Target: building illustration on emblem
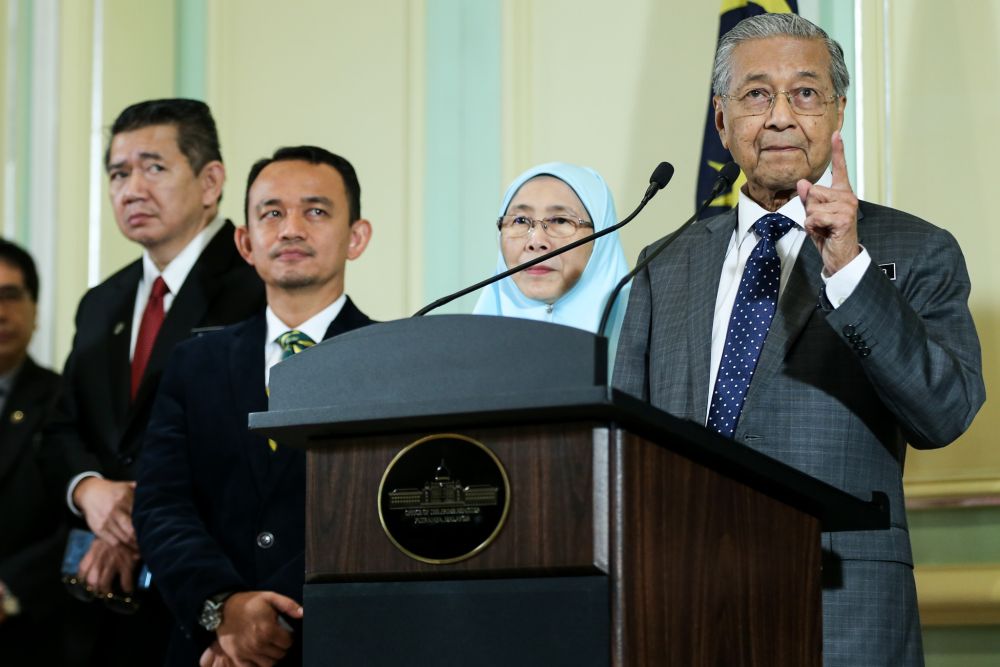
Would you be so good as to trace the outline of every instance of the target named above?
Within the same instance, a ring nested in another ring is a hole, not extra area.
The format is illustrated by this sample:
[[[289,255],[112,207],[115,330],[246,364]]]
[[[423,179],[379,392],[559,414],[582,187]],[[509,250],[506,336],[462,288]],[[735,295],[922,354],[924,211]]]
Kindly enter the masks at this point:
[[[424,483],[423,488],[403,488],[395,489],[389,493],[389,510],[408,510],[419,509],[423,510],[473,508],[496,506],[499,501],[499,489],[495,486],[486,484],[472,485],[463,485],[461,480],[453,479],[443,458],[435,471],[433,479]]]

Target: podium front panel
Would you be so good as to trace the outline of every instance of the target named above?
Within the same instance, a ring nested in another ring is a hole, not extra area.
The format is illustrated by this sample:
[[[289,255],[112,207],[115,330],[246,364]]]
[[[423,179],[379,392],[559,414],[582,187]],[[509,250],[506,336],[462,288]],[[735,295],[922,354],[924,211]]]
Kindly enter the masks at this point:
[[[460,434],[481,442],[495,454],[507,472],[510,486],[510,506],[505,523],[494,541],[474,557],[450,564],[430,564],[413,559],[392,543],[381,526],[377,501],[382,475],[397,454],[408,445],[433,433],[423,432],[339,439],[313,448],[308,452],[306,582],[383,580],[541,574],[584,575],[607,572],[607,495],[594,490],[595,468],[607,463],[607,429],[585,423],[572,425],[463,429]],[[607,472],[598,469],[598,477],[606,480]]]

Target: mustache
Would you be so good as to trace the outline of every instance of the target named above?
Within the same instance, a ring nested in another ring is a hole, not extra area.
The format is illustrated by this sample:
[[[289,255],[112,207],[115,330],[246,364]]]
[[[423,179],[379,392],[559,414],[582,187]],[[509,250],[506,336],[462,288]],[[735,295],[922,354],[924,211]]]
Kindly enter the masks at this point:
[[[276,259],[281,253],[292,250],[302,253],[310,257],[316,256],[316,251],[307,244],[299,243],[282,243],[269,251],[269,258]]]

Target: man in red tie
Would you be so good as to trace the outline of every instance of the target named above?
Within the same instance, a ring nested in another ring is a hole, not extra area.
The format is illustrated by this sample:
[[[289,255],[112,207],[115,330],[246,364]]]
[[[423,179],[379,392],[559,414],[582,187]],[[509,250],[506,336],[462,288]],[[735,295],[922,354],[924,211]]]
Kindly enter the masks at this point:
[[[142,256],[84,295],[77,310],[75,339],[64,370],[64,388],[44,437],[43,454],[50,477],[67,503],[97,537],[79,564],[79,578],[96,597],[132,592],[139,556],[131,516],[137,461],[157,385],[172,347],[195,332],[239,321],[264,307],[263,283],[233,248],[234,225],[218,215],[225,175],[215,124],[207,105],[196,100],[168,99],[141,102],[124,109],[113,125],[105,160],[111,201],[121,234],[142,247]],[[161,664],[170,623],[154,589],[142,597],[140,611],[131,617],[112,614],[95,605],[94,664]]]

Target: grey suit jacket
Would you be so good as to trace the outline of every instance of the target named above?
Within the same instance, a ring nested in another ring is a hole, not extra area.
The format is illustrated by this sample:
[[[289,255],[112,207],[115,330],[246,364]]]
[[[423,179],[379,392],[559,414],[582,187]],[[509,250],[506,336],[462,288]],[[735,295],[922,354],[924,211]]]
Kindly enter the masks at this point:
[[[985,399],[979,342],[967,303],[970,284],[961,250],[950,233],[900,211],[860,202],[858,233],[873,262],[850,298],[835,310],[819,308],[822,261],[812,241],[806,240],[783,293],[746,398],[734,439],[844,490],[868,499],[874,490],[886,492],[891,504],[891,530],[824,534],[823,547],[846,560],[896,561],[912,565],[902,491],[902,473],[907,442],[920,449],[944,446],[960,435],[969,425]],[[735,210],[694,225],[635,278],[617,352],[614,380],[615,386],[677,416],[704,424],[709,391],[711,337],[716,297],[724,256],[738,219]],[[893,280],[878,267],[893,264]]]

